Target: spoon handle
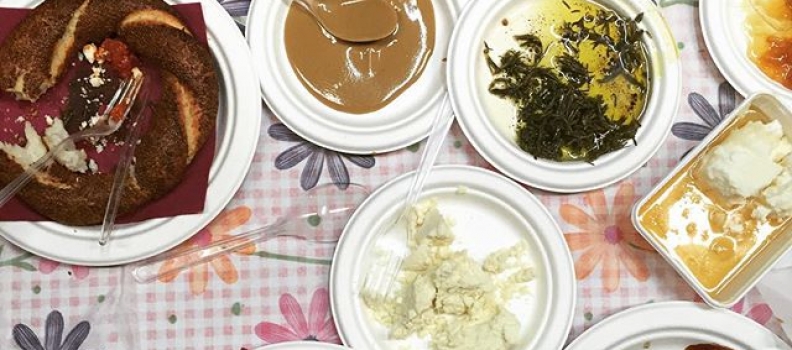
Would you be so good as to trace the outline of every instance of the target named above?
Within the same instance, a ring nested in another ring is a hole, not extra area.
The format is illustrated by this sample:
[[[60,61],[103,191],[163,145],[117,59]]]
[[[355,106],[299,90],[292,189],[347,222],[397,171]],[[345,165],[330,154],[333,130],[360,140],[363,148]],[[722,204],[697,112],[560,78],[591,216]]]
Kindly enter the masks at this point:
[[[429,134],[427,143],[411,186],[404,207],[402,215],[411,207],[416,203],[431,169],[434,165],[440,149],[453,123],[453,114],[450,107],[448,94],[444,92],[442,104],[435,117],[430,134]]]
[[[281,219],[272,224],[202,246],[195,246],[183,250],[177,249],[144,261],[133,267],[132,274],[135,280],[140,283],[149,283],[159,278],[174,275],[196,265],[208,262],[221,255],[230,253],[261,241],[276,237],[286,231],[287,220]]]

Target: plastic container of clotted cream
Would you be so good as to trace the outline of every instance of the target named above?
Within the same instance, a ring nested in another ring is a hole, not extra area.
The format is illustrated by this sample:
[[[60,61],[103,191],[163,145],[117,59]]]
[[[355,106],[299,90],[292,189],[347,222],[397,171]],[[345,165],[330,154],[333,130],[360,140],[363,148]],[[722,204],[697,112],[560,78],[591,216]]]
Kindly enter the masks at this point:
[[[737,204],[725,205],[723,200],[718,199],[704,177],[698,175],[697,170],[707,155],[733,132],[750,121],[759,118],[765,123],[775,120],[779,121],[788,140],[792,140],[792,113],[776,98],[768,94],[755,94],[746,100],[718,126],[664,179],[633,207],[632,218],[634,226],[677,271],[710,306],[722,308],[731,307],[749,291],[792,246],[792,231],[789,219],[770,221],[753,221],[746,216],[756,199],[748,199],[748,204]],[[736,216],[738,223],[735,227],[732,223]]]

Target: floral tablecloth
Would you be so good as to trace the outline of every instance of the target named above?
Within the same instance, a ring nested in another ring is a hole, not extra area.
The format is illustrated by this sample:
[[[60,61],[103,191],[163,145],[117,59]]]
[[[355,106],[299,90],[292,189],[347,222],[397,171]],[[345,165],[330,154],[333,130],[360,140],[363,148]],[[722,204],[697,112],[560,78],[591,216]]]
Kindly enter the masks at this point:
[[[107,349],[251,349],[264,344],[303,339],[340,342],[328,310],[328,272],[333,246],[282,239],[267,242],[144,286],[133,282],[124,268],[90,268],[63,265],[31,255],[0,239],[0,349],[46,350]],[[626,180],[605,189],[577,195],[561,195],[532,190],[550,210],[560,224],[574,256],[579,295],[570,340],[609,315],[634,305],[667,300],[697,300],[696,295],[635,231],[628,217],[631,205],[663,177],[683,155],[717,125],[742,97],[723,79],[710,58],[700,33],[697,0],[658,0],[677,39],[683,63],[683,100],[670,137],[648,164]],[[280,123],[264,105],[264,116],[258,148],[247,180],[223,213],[184,245],[203,245],[272,221],[295,199],[318,183],[351,181],[374,188],[399,175],[415,168],[421,153],[421,143],[393,153],[373,156],[357,156],[335,153],[304,141]],[[490,168],[455,125],[439,157],[439,163],[460,163]],[[781,335],[779,321],[755,290],[733,308]],[[241,0],[221,1],[242,27],[249,2]]]

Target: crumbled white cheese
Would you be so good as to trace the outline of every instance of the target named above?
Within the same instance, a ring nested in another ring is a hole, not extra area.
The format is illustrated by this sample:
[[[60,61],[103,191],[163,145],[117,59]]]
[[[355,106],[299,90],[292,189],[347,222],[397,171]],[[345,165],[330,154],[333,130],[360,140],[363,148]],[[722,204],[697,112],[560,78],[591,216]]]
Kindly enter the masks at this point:
[[[497,274],[501,273],[508,269],[512,268],[519,267],[521,262],[521,258],[527,254],[528,246],[527,242],[521,241],[520,243],[511,247],[499,250],[489,255],[485,260],[483,264],[483,269],[486,271]]]
[[[461,195],[467,194],[468,192],[468,187],[460,185],[461,186],[458,186],[456,190],[456,194]]]
[[[105,82],[103,78],[99,77],[94,77],[92,76],[89,80],[90,85],[96,88],[102,86]]]
[[[30,122],[26,122],[24,131],[27,141],[24,147],[22,146],[1,142],[0,143],[0,150],[4,151],[17,163],[24,168],[28,168],[33,163],[39,159],[47,153],[47,149],[42,140]]]
[[[76,172],[85,173],[88,169],[86,164],[87,156],[84,150],[80,149],[78,150],[73,142],[68,141],[56,155],[55,160],[62,165],[71,171]],[[65,129],[61,119],[55,119],[52,125],[45,130],[44,140],[48,147],[51,149],[70,136]]]
[[[95,56],[97,49],[97,47],[93,44],[88,44],[83,47],[82,53],[89,63],[93,64],[95,61]]]
[[[792,167],[786,167],[777,178],[776,177],[772,184],[762,192],[762,196],[765,203],[780,217],[787,217],[792,215]]]
[[[756,206],[752,212],[752,218],[755,220],[762,222],[766,221],[768,217],[773,211],[773,210],[764,205],[760,204]]]
[[[95,161],[94,159],[89,159],[88,164],[88,168],[90,169],[91,173],[97,173],[99,169],[98,170],[98,165]]]
[[[52,126],[54,122],[53,118],[49,115],[45,115],[45,120],[48,126]]]
[[[520,324],[514,314],[507,310],[506,305],[515,295],[528,293],[526,283],[534,279],[533,269],[527,266],[527,243],[522,242],[512,247],[500,250],[487,257],[483,265],[470,257],[466,251],[452,251],[450,247],[454,240],[450,222],[439,213],[436,200],[430,199],[419,203],[410,210],[408,217],[408,225],[410,253],[404,260],[399,277],[400,285],[394,296],[384,302],[376,302],[367,295],[361,295],[373,317],[388,327],[391,339],[405,339],[413,335],[431,338],[431,349],[504,350],[511,348],[518,342]]]
[[[89,83],[94,87],[98,87],[102,86],[105,82],[105,81],[102,77],[102,75],[105,71],[105,69],[100,67],[92,67],[92,73],[89,78]]]
[[[24,120],[26,120],[24,116],[20,116],[14,121],[17,123],[22,123],[26,121]]]
[[[700,173],[707,182],[725,198],[732,202],[739,202],[751,197],[757,196],[761,190],[770,185],[774,178],[780,174],[783,168],[778,162],[792,151],[792,146],[787,139],[779,122],[775,121],[765,124],[757,121],[753,121],[734,131],[704,159]]]

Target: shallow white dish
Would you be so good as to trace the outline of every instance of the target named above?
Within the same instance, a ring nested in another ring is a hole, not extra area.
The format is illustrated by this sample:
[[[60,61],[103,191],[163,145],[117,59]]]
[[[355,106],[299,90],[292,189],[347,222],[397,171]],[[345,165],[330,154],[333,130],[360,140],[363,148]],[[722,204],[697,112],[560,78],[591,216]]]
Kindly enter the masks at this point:
[[[680,69],[677,46],[658,7],[649,0],[598,0],[597,2],[625,16],[634,17],[640,13],[644,14],[641,27],[651,34],[644,36],[652,72],[651,94],[636,137],[637,147],[630,144],[624,149],[604,156],[594,161],[595,166],[581,162],[564,163],[538,159],[519,148],[515,140],[515,133],[512,126],[516,117],[516,108],[509,102],[490,94],[487,89],[492,78],[483,55],[485,40],[493,47],[516,47],[510,35],[526,32],[514,24],[526,23],[525,14],[531,12],[535,2],[520,0],[506,0],[502,1],[472,0],[464,10],[453,35],[449,51],[449,64],[448,85],[453,108],[464,133],[482,156],[506,175],[531,186],[550,191],[565,193],[581,192],[607,186],[627,177],[647,162],[661,146],[669,133],[679,103],[681,90]],[[503,18],[508,18],[509,28],[514,28],[513,33],[506,33],[501,24]]]
[[[422,198],[437,198],[439,211],[455,222],[453,229],[457,239],[452,247],[458,249],[467,249],[472,257],[480,261],[493,251],[513,245],[520,239],[527,240],[537,277],[529,286],[532,293],[525,301],[510,305],[509,309],[517,316],[521,323],[522,344],[514,349],[552,350],[562,348],[571,325],[576,295],[573,263],[561,231],[543,205],[527,190],[502,175],[480,168],[465,166],[440,166],[434,168],[426,183]],[[373,234],[392,222],[400,211],[414,173],[408,173],[389,182],[378,189],[361,205],[351,218],[342,235],[335,253],[330,278],[331,307],[341,340],[350,347],[369,350],[410,348],[415,349],[428,348],[424,342],[387,341],[387,330],[369,316],[359,296],[362,282],[371,263],[371,254],[376,239]],[[466,194],[456,193],[460,186],[466,187]]]
[[[253,71],[252,60],[243,37],[235,23],[224,9],[215,0],[201,0],[209,45],[219,70],[221,86],[215,158],[211,168],[204,212],[200,214],[150,220],[134,224],[117,226],[110,243],[102,247],[97,243],[100,227],[71,227],[52,222],[0,222],[0,235],[23,249],[55,261],[87,266],[106,266],[123,264],[147,258],[169,249],[188,239],[212,220],[229,202],[245,178],[255,151],[259,136],[261,113],[256,77]],[[32,8],[39,4],[39,0],[7,0],[1,4],[5,7]],[[167,0],[171,4],[198,2],[194,0]]]
[[[792,137],[792,112],[782,104],[780,100],[772,95],[761,93],[750,96],[730,114],[681,161],[648,193],[633,206],[631,217],[633,225],[636,229],[702,298],[705,302],[714,307],[723,308],[730,308],[745,296],[759,281],[784,255],[792,250],[792,243],[785,239],[783,232],[773,235],[771,248],[765,248],[753,254],[748,263],[742,264],[735,271],[725,276],[726,282],[719,286],[712,294],[695,276],[687,266],[672,249],[669,249],[663,241],[642,224],[641,213],[644,207],[652,205],[651,199],[663,190],[682,171],[691,163],[700,160],[706,153],[716,138],[728,130],[734,130],[732,124],[749,110],[753,108],[759,109],[767,116],[780,122],[783,126],[787,138]]]
[[[337,345],[327,343],[323,343],[314,341],[298,341],[296,342],[288,342],[269,345],[257,348],[254,350],[348,350],[349,348]]]
[[[748,96],[758,93],[771,93],[783,101],[786,106],[792,107],[792,91],[766,76],[748,57],[749,38],[745,22],[747,11],[750,7],[746,0],[699,0],[699,14],[704,39],[713,61],[726,79],[742,96]]]
[[[262,96],[277,117],[294,132],[317,145],[340,152],[359,154],[383,153],[403,148],[419,141],[428,135],[433,117],[441,106],[447,45],[450,37],[458,6],[453,0],[433,0],[436,25],[435,48],[420,78],[400,96],[379,111],[359,115],[341,112],[326,106],[309,93],[300,82],[290,65],[285,51],[284,26],[291,0],[254,0],[251,5],[247,19],[246,34],[260,77]]]
[[[683,350],[686,346],[704,343],[715,343],[737,350],[790,350],[791,348],[770,331],[752,320],[727,310],[712,309],[703,304],[688,302],[662,302],[638,306],[616,314],[593,326],[570,344],[565,350]],[[650,347],[643,347],[648,343]]]

